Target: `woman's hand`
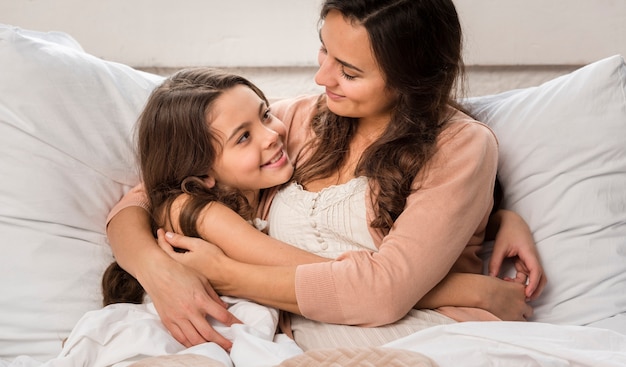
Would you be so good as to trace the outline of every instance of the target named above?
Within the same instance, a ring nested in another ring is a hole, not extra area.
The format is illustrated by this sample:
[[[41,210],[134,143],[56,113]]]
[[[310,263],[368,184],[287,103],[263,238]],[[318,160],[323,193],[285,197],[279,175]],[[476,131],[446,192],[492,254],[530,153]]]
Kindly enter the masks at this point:
[[[504,278],[507,280],[526,285],[525,292],[527,299],[532,300],[536,299],[542,292],[546,284],[547,280],[542,267],[532,234],[527,224],[520,216],[513,212],[508,210],[499,210],[491,218],[498,226],[492,255],[488,265],[488,271],[490,276],[498,276],[503,262],[505,258],[512,258],[513,263],[516,270],[516,278]]]
[[[175,261],[169,261],[166,267],[155,263],[156,268],[144,269],[142,280],[142,284],[149,295],[163,323],[177,341],[188,347],[210,341],[216,343],[226,350],[230,350],[233,343],[215,331],[206,318],[208,315],[227,326],[241,322],[226,309],[227,305],[223,302],[212,288],[208,280],[199,273]],[[164,241],[162,229],[160,230],[159,241],[160,247]]]
[[[220,248],[202,239],[193,237],[181,236],[177,236],[173,232],[164,232],[161,228],[158,232],[158,244],[164,252],[177,262],[189,268],[193,269],[211,282],[215,280],[221,273],[218,266],[220,259],[228,261],[228,258]],[[172,243],[175,236],[177,237],[175,248]]]
[[[232,347],[232,343],[214,330],[206,318],[208,314],[228,326],[239,321],[226,310],[226,306],[217,296],[206,279],[195,271],[173,260],[157,246],[151,230],[150,217],[147,211],[136,205],[123,206],[124,201],[132,203],[141,201],[143,191],[138,187],[125,196],[120,203],[122,207],[111,219],[107,227],[107,236],[118,263],[138,280],[150,297],[164,325],[176,340],[188,347],[210,341],[215,342],[227,351]]]

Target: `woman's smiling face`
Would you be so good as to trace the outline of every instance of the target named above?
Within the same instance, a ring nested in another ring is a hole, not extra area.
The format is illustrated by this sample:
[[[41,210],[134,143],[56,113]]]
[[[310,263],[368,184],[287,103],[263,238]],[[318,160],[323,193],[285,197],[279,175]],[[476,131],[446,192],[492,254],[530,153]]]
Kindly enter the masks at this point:
[[[395,99],[395,94],[388,89],[382,72],[374,56],[368,34],[364,26],[352,22],[344,17],[339,11],[331,10],[326,16],[322,27],[319,32],[322,45],[318,55],[319,69],[315,77],[316,83],[325,87],[329,109],[337,115],[362,119],[389,120],[389,115]]]

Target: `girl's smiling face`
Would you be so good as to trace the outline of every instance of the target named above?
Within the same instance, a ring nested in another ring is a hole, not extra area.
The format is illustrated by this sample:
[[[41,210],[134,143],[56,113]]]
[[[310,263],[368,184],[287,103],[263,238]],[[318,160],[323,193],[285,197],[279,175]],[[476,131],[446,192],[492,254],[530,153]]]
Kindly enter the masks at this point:
[[[240,189],[245,193],[251,203],[256,202],[259,190],[285,183],[291,178],[294,169],[284,148],[284,139],[286,135],[286,128],[282,121],[272,115],[268,106],[254,91],[244,85],[238,85],[226,91],[214,101],[207,117],[211,130],[216,134],[220,145],[213,169],[209,173],[219,184]]]

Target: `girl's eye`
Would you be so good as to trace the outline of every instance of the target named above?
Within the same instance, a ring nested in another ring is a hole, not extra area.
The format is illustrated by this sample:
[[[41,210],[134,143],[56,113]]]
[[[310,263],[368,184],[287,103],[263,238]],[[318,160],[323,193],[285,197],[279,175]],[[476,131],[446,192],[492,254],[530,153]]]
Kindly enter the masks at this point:
[[[341,72],[341,76],[347,80],[353,80],[357,77],[346,73],[345,72],[345,71],[342,67]]]
[[[237,139],[236,144],[240,144],[246,141],[250,138],[250,134],[249,132],[245,132]]]
[[[323,54],[327,54],[327,52],[326,48],[322,45],[320,48],[319,52]]]
[[[261,120],[264,122],[269,122],[272,116],[270,108],[266,109],[261,117]]]

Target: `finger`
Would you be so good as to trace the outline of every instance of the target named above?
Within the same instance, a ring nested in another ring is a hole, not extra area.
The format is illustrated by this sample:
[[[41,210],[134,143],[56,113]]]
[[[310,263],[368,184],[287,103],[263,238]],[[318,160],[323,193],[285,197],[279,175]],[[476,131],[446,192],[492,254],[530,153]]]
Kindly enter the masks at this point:
[[[231,326],[234,324],[243,323],[229,311],[225,307],[221,307],[220,304],[225,304],[221,299],[219,304],[212,302],[206,304],[205,311],[206,313],[219,322],[227,326]]]
[[[204,287],[209,297],[214,301],[218,303],[223,306],[226,310],[228,308],[228,304],[221,299],[221,298],[208,282],[204,285]]]
[[[166,232],[164,237],[167,242],[173,247],[182,249],[191,251],[193,247],[193,239],[189,237],[183,236],[169,231]]]
[[[516,274],[515,278],[511,279],[511,281],[521,284],[526,285],[528,280],[528,275],[523,272],[517,271]]]
[[[536,298],[537,297],[533,297],[541,283],[543,278],[543,270],[537,261],[526,262],[522,258],[518,258],[515,263],[515,267],[517,271],[516,281],[521,282],[526,285],[525,291],[525,295],[528,300]]]
[[[205,317],[193,317],[192,323],[195,331],[201,336],[203,340],[213,342],[217,344],[224,349],[228,351],[232,348],[232,342],[216,331],[210,324]]]
[[[540,285],[542,281],[543,275],[543,269],[538,260],[538,255],[527,257],[523,254],[520,254],[520,264],[525,270],[528,275],[528,282],[525,293],[527,298],[530,298],[536,291]]]
[[[527,303],[527,307],[523,315],[524,319],[527,320],[533,317],[534,312],[533,308],[529,305]]]
[[[525,294],[527,298],[531,298],[535,294],[539,287],[543,287],[542,283],[544,278],[542,268],[541,267],[533,269],[531,268],[528,273],[528,283],[526,289]]]
[[[204,343],[208,341],[213,341],[217,342],[217,340],[211,339],[211,333],[204,333],[203,331],[198,329],[197,325],[203,327],[202,323],[197,321],[199,317],[205,325],[215,334],[222,338],[222,336],[215,332],[206,319],[199,316],[195,315],[190,318],[194,319],[193,321],[189,320],[183,320],[179,325],[186,338],[187,338],[191,346],[192,346]],[[207,334],[207,336],[203,335]],[[220,346],[222,346],[219,342]]]
[[[176,340],[187,348],[189,348],[193,346],[189,340],[185,335],[178,325],[174,323],[163,320],[163,323],[170,333]]]
[[[537,299],[542,293],[547,283],[547,277],[542,273],[536,289],[526,293],[527,298],[532,301],[533,300]]]
[[[168,254],[172,255],[172,253],[174,253],[173,247],[166,241],[165,236],[165,231],[162,229],[160,227],[157,231],[157,243],[160,248]]]

